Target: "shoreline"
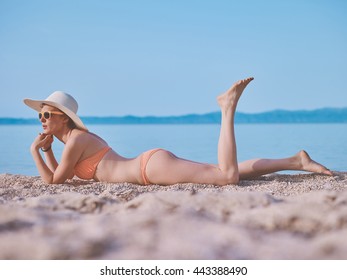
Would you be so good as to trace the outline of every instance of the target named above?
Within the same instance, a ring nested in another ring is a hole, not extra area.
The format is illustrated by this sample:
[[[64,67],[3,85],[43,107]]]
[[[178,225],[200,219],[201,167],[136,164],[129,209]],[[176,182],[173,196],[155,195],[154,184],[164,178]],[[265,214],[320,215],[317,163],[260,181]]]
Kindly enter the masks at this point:
[[[62,185],[46,185],[37,177],[21,175],[0,174],[0,259],[347,259],[347,172],[336,172],[334,177],[315,174],[297,174],[293,175],[273,174],[255,179],[242,181],[239,185],[231,185],[220,187],[210,185],[188,184],[179,184],[168,186],[149,185],[141,186],[127,183],[113,184],[73,179]]]

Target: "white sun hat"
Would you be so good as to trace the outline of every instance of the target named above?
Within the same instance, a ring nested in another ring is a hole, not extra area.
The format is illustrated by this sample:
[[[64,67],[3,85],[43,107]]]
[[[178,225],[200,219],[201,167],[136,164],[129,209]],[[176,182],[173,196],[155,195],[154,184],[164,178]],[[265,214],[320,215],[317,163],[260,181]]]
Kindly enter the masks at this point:
[[[83,130],[88,131],[88,130],[81,120],[77,115],[78,105],[77,101],[69,94],[62,91],[55,91],[49,96],[45,100],[41,100],[23,99],[24,103],[31,108],[41,113],[43,103],[44,104],[49,105],[55,107],[65,113],[69,117],[70,117],[77,127],[78,128]]]

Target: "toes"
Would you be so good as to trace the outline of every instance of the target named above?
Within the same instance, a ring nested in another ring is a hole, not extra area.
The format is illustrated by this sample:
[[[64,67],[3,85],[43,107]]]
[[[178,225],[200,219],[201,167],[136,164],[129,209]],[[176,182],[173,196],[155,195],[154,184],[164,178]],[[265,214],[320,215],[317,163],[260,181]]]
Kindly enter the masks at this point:
[[[254,78],[252,77],[248,77],[250,78],[244,79],[244,82],[248,82],[248,83],[252,81]]]
[[[333,174],[329,169],[325,169],[322,173],[330,176],[333,176]]]
[[[237,82],[237,85],[245,84],[243,85],[247,86],[254,78],[253,77],[249,77],[249,78],[244,79]]]

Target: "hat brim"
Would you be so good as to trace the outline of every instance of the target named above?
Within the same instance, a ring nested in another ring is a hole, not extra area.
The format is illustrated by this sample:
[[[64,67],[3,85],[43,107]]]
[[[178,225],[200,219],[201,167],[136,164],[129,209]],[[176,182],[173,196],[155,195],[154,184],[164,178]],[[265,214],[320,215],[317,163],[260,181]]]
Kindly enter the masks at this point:
[[[23,101],[26,105],[35,110],[38,112],[40,112],[42,108],[42,104],[46,104],[55,107],[63,112],[69,117],[70,117],[77,127],[78,128],[83,130],[88,131],[87,127],[83,124],[82,120],[72,111],[56,102],[44,100],[40,100],[24,99]]]

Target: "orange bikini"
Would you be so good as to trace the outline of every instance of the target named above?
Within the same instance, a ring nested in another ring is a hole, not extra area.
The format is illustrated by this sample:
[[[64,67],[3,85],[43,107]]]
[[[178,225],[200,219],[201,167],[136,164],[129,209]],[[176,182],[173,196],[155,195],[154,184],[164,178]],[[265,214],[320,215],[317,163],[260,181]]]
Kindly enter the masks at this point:
[[[111,148],[109,147],[104,147],[96,153],[89,157],[77,163],[74,169],[75,173],[79,178],[89,180],[94,178],[94,175],[96,171],[96,169],[99,163],[105,155]]]
[[[164,149],[156,148],[158,149],[153,149],[145,152],[141,154],[140,164],[140,168],[143,181],[145,185],[147,185],[151,184],[150,180],[148,178],[146,173],[146,169],[148,162],[153,155],[155,153]]]
[[[94,178],[94,175],[97,167],[99,163],[105,155],[111,148],[109,147],[105,147],[93,155],[77,163],[74,169],[75,173],[79,178],[89,180]],[[153,155],[155,153],[163,149],[157,148],[159,149],[155,149],[147,151],[141,154],[140,162],[140,166],[141,174],[144,184],[147,185],[151,184],[150,180],[148,178],[146,173],[146,169],[148,162]]]

